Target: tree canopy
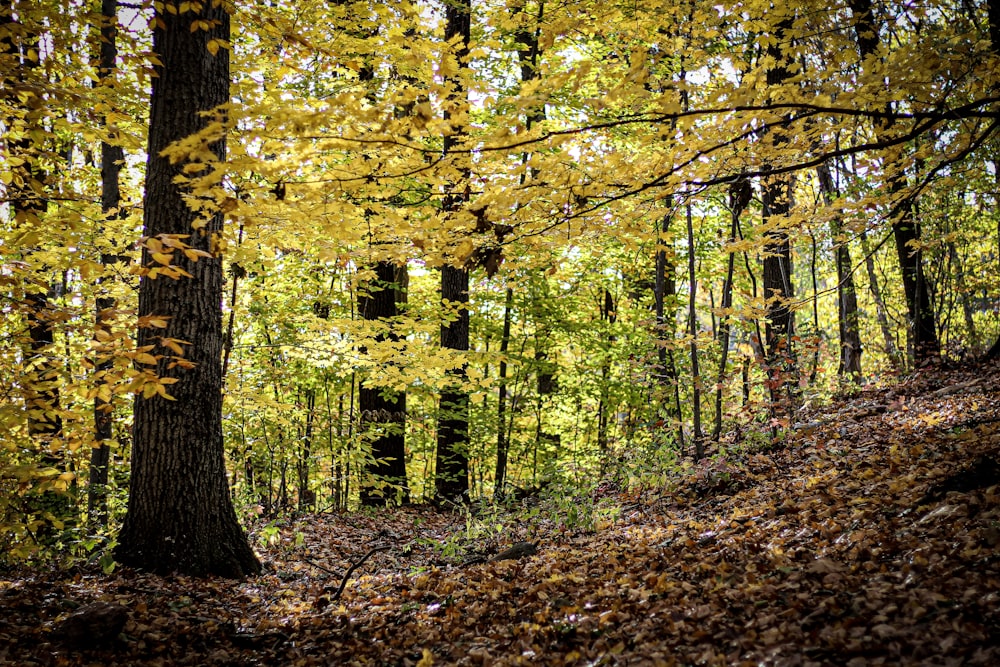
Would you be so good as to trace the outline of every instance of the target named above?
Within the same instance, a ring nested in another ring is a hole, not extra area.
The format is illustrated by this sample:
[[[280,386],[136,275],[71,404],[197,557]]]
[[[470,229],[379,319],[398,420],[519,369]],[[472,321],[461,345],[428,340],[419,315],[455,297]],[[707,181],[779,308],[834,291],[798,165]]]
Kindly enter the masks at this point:
[[[784,437],[801,406],[930,364],[982,355],[997,341],[1000,246],[1000,7],[995,3],[754,2],[538,0],[246,3],[218,0],[136,3],[7,0],[0,9],[0,184],[1,424],[0,525],[16,558],[81,544],[103,524],[120,522],[139,453],[140,424],[168,420],[175,399],[219,414],[227,464],[211,474],[231,495],[240,516],[425,500],[462,501],[553,484],[612,478],[625,486],[644,483],[685,459]],[[153,34],[177,18],[197,40],[200,83],[225,58],[227,93],[209,103],[181,95],[168,110],[178,120],[166,143],[151,141],[150,95],[164,82],[165,47]],[[218,335],[171,333],[192,311],[157,312],[142,295],[151,284],[179,294],[210,279],[192,267],[217,267],[207,305]],[[185,212],[154,207],[148,169],[161,162]],[[200,384],[201,371],[218,362],[221,374]],[[84,508],[82,490],[101,489]]]

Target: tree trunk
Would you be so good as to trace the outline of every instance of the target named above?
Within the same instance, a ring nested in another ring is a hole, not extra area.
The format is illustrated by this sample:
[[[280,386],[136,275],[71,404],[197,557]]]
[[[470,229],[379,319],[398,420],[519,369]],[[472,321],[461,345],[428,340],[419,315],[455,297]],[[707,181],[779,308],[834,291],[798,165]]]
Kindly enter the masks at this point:
[[[453,379],[450,386],[441,392],[439,408],[435,483],[438,500],[460,502],[468,499],[469,487],[468,453],[469,447],[469,393],[461,387],[466,377],[464,365],[449,372]],[[466,305],[469,299],[469,270],[464,266],[446,265],[441,267],[441,299],[446,305],[459,304],[455,319],[441,327],[441,344],[443,348],[464,352],[469,350],[469,313]],[[468,67],[471,36],[471,0],[447,2],[445,9],[445,41],[455,44],[454,54],[460,71]],[[446,196],[442,206],[446,214],[458,211],[467,203],[466,187],[470,176],[470,169],[467,155],[457,155],[458,171],[461,175],[461,182],[450,184],[451,192]],[[468,107],[467,92],[460,74],[451,80],[453,90],[448,101],[459,114]],[[464,132],[464,128],[455,128],[454,133],[444,136],[443,157],[448,158],[461,142]],[[445,117],[450,118],[456,115],[451,108],[446,110]]]
[[[213,56],[206,47],[210,39],[229,40],[230,18],[224,4],[205,3],[198,9],[176,14],[158,8],[154,17],[153,48],[159,59],[152,82],[143,233],[152,240],[173,234],[210,256],[191,261],[181,252],[172,253],[171,263],[193,277],[142,276],[139,293],[139,348],[160,355],[154,371],[159,378],[176,378],[176,383],[166,385],[174,400],[158,395],[136,397],[131,479],[128,508],[115,556],[122,564],[152,571],[239,577],[260,572],[260,566],[238,522],[230,498],[225,465],[222,430],[222,264],[213,247],[214,237],[221,232],[224,217],[217,212],[206,219],[190,210],[175,179],[182,171],[183,163],[174,164],[160,153],[173,142],[199,132],[209,120],[200,114],[229,102],[229,50],[221,47]],[[182,357],[173,357],[161,344],[162,337],[189,342]],[[217,136],[207,147],[220,162],[225,158],[224,136]],[[142,266],[152,270],[158,265],[148,247],[143,250]],[[165,318],[167,327],[150,327],[149,318]],[[191,30],[195,21],[210,28]]]
[[[790,391],[796,382],[792,376],[795,369],[794,350],[792,344],[794,333],[794,322],[790,302],[793,297],[791,252],[788,231],[782,227],[782,220],[788,217],[791,207],[791,190],[788,178],[784,176],[765,176],[762,181],[763,220],[773,226],[765,235],[763,270],[763,287],[767,310],[767,321],[765,331],[768,378],[772,401],[777,398],[776,388],[783,387]],[[793,15],[783,16],[777,24],[767,49],[767,54],[774,64],[766,71],[767,86],[780,86],[791,76],[788,67],[789,58],[784,44],[793,22]],[[778,147],[788,141],[779,127],[771,127],[768,136],[772,145]]]
[[[888,186],[889,194],[897,199],[892,222],[892,229],[902,276],[908,319],[908,337],[911,343],[914,362],[918,364],[940,355],[940,345],[936,331],[933,305],[930,300],[923,268],[922,254],[919,249],[920,229],[914,214],[912,196],[906,194],[906,176],[902,169],[898,147],[886,159],[884,169],[889,175]],[[871,0],[850,0],[849,5],[854,16],[856,39],[862,59],[877,57],[878,51],[879,35],[875,20]],[[895,120],[890,116],[875,125],[876,134],[880,142],[888,139]]]
[[[469,421],[469,397],[468,392],[456,386],[464,380],[466,374],[464,367],[450,371],[454,385],[441,393],[439,410],[436,467],[436,494],[438,499],[457,502],[467,499],[469,488],[468,469]],[[446,265],[441,268],[441,297],[449,304],[460,303],[456,320],[442,326],[441,333],[442,348],[466,352],[469,348],[469,314],[467,310],[469,277],[468,270]]]
[[[697,342],[698,327],[697,322],[696,300],[697,294],[696,257],[695,258],[696,244],[693,228],[693,218],[691,204],[687,203],[685,207],[687,223],[689,291],[688,320],[690,341],[689,345],[692,380],[692,400],[693,432],[692,437],[694,442],[695,460],[700,460],[704,455],[704,447],[701,418],[701,380],[699,366],[699,356]]]
[[[600,395],[598,407],[597,442],[601,458],[602,470],[607,463],[609,440],[608,436],[609,414],[611,409],[609,384],[611,371],[611,358],[613,345],[616,339],[613,332],[613,328],[617,320],[616,306],[613,295],[608,289],[604,289],[602,299],[599,304],[601,319],[606,325],[606,336],[603,342],[603,346],[600,373]]]
[[[731,248],[727,250],[727,271],[722,290],[719,322],[717,336],[720,349],[720,359],[716,382],[715,405],[715,421],[711,439],[717,443],[721,436],[723,413],[723,396],[731,334],[730,315],[735,267],[735,254],[731,247],[736,241],[740,216],[750,203],[752,196],[751,183],[746,178],[741,178],[732,184],[729,195],[729,205],[731,217],[730,231],[727,241]]]
[[[11,180],[5,191],[12,223],[15,228],[41,230],[45,228],[47,175],[42,168],[44,147],[37,144],[32,136],[46,127],[46,103],[30,80],[39,66],[39,40],[31,25],[22,25],[15,21],[15,2],[9,1],[0,5],[0,47],[12,66],[11,81],[0,81],[8,108],[18,112],[4,121],[6,154],[20,160],[19,164],[10,163]],[[62,444],[63,428],[60,406],[61,364],[55,359],[53,326],[62,318],[52,300],[57,296],[58,283],[52,281],[52,269],[32,255],[41,248],[19,248],[21,259],[31,270],[21,310],[26,320],[28,339],[22,362],[24,373],[16,385],[22,388],[27,420],[27,430],[38,450],[39,469],[56,469],[60,474],[70,469]],[[26,511],[43,522],[34,535],[39,544],[50,544],[55,541],[55,526],[45,517],[50,516],[59,521],[70,518],[74,511],[73,500],[66,492],[49,490],[27,499]],[[55,477],[47,474],[35,482]]]
[[[395,501],[409,503],[405,456],[405,421],[406,393],[379,386],[366,379],[362,379],[359,392],[360,427],[364,438],[370,443],[371,456],[363,474],[366,479],[361,489],[361,504],[365,506],[383,506]],[[400,286],[398,280],[400,269],[393,262],[379,261],[375,265],[376,278],[359,294],[358,313],[367,321],[380,321],[391,326],[398,313]],[[390,332],[377,334],[376,341],[398,340],[398,336]]]
[[[898,371],[902,368],[903,363],[888,320],[887,309],[883,300],[874,263],[873,252],[870,248],[866,235],[863,231],[860,235],[862,251],[865,257],[866,272],[869,280],[869,288],[876,306],[876,317],[883,337],[886,354],[893,368]]]
[[[674,315],[667,316],[666,303],[675,295],[676,287],[674,276],[674,266],[668,253],[666,237],[671,220],[670,216],[665,216],[658,222],[654,285],[654,303],[656,327],[657,376],[661,386],[671,393],[666,416],[671,421],[670,428],[676,428],[677,445],[681,451],[684,447],[684,439],[677,367],[674,360],[671,344],[674,334]]]
[[[88,519],[92,526],[106,526],[108,521],[107,490],[111,448],[106,444],[113,436],[112,403],[99,395],[94,401],[95,445],[91,450],[88,486]],[[109,279],[103,275],[98,282],[99,293],[96,299],[95,336],[95,382],[101,384],[104,376],[113,366],[112,356],[101,350],[103,341],[111,338],[117,301],[109,292]],[[121,218],[119,176],[124,158],[123,148],[104,141],[101,145],[102,212],[106,219]],[[100,26],[99,85],[110,86],[114,84],[117,53],[117,0],[102,0]],[[106,268],[122,262],[126,259],[116,254],[102,253],[101,262]]]
[[[506,355],[509,349],[512,319],[513,299],[513,290],[508,287],[505,292],[505,301],[498,376],[497,438],[497,453],[494,488],[494,498],[498,500],[503,498],[505,485],[509,443],[508,434],[506,428],[507,390],[507,364]]]
[[[842,237],[842,232],[838,219],[832,219],[830,223],[830,232],[835,244],[835,259],[837,272],[838,316],[838,328],[840,348],[838,375],[857,381],[862,377],[861,359],[863,350],[860,336],[857,294],[853,274],[853,264],[848,240]],[[827,164],[823,164],[815,168],[822,197],[828,206],[833,204],[839,194]]]

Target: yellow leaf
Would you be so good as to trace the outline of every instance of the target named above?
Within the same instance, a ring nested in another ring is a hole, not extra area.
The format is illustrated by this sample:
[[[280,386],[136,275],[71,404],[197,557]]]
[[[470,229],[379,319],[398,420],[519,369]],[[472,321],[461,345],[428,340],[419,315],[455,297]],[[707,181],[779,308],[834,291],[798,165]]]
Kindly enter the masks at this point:
[[[135,363],[154,365],[157,363],[157,359],[152,355],[148,353],[138,353],[134,358]]]
[[[153,252],[152,257],[155,261],[162,265],[169,266],[171,262],[171,255],[169,254],[157,252]]]
[[[454,252],[456,259],[463,263],[474,252],[474,245],[470,239],[465,239],[457,247]]]
[[[422,657],[417,663],[416,667],[431,667],[434,662],[433,653],[429,649],[425,648],[422,651]]]
[[[167,393],[164,385],[160,384],[156,384],[156,393],[162,397],[167,400],[171,400],[172,401],[177,399]]]
[[[184,350],[176,340],[168,338],[164,338],[161,342],[165,347],[167,347],[178,355],[183,357],[184,353]]]

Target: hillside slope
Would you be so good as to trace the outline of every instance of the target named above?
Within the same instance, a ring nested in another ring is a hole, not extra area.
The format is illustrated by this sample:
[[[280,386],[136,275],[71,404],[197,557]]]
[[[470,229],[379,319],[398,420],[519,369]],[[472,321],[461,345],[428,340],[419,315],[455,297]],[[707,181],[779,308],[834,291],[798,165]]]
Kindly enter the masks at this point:
[[[728,463],[698,468],[666,489],[603,499],[618,509],[584,533],[551,511],[475,519],[416,506],[378,514],[320,514],[256,533],[267,566],[263,576],[243,582],[156,577],[123,570],[107,577],[87,568],[72,572],[10,572],[0,575],[0,662],[7,664],[136,664],[605,665],[740,664],[754,665],[999,664],[1000,653],[1000,367],[993,365],[924,372],[893,388],[869,391],[804,415],[780,448],[730,458]],[[102,642],[96,636],[66,639],[63,619],[96,600],[125,606],[124,631]],[[502,547],[530,538],[538,552],[507,560],[490,560]],[[357,567],[341,596],[336,596],[343,572],[375,548],[382,548]],[[579,510],[594,498],[564,501],[564,508]]]

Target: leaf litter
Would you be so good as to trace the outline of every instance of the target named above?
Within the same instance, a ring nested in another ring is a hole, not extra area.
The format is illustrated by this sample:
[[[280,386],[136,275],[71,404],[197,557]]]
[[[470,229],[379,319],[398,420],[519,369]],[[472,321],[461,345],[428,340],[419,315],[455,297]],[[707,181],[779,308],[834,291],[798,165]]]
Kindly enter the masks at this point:
[[[288,520],[276,532],[251,531],[265,566],[263,575],[243,581],[156,576],[124,569],[108,575],[89,567],[0,571],[0,665],[707,665],[990,665],[1000,663],[1000,370],[994,365],[926,370],[891,388],[871,389],[801,413],[779,448],[746,452],[730,461],[727,475],[707,485],[696,473],[681,477],[669,488],[616,494],[617,517],[589,531],[572,529],[542,512],[529,521],[513,519],[471,536],[466,514],[416,506],[376,512],[314,514]],[[92,607],[96,623],[128,615],[123,626],[96,626],[87,633],[74,626]]]

